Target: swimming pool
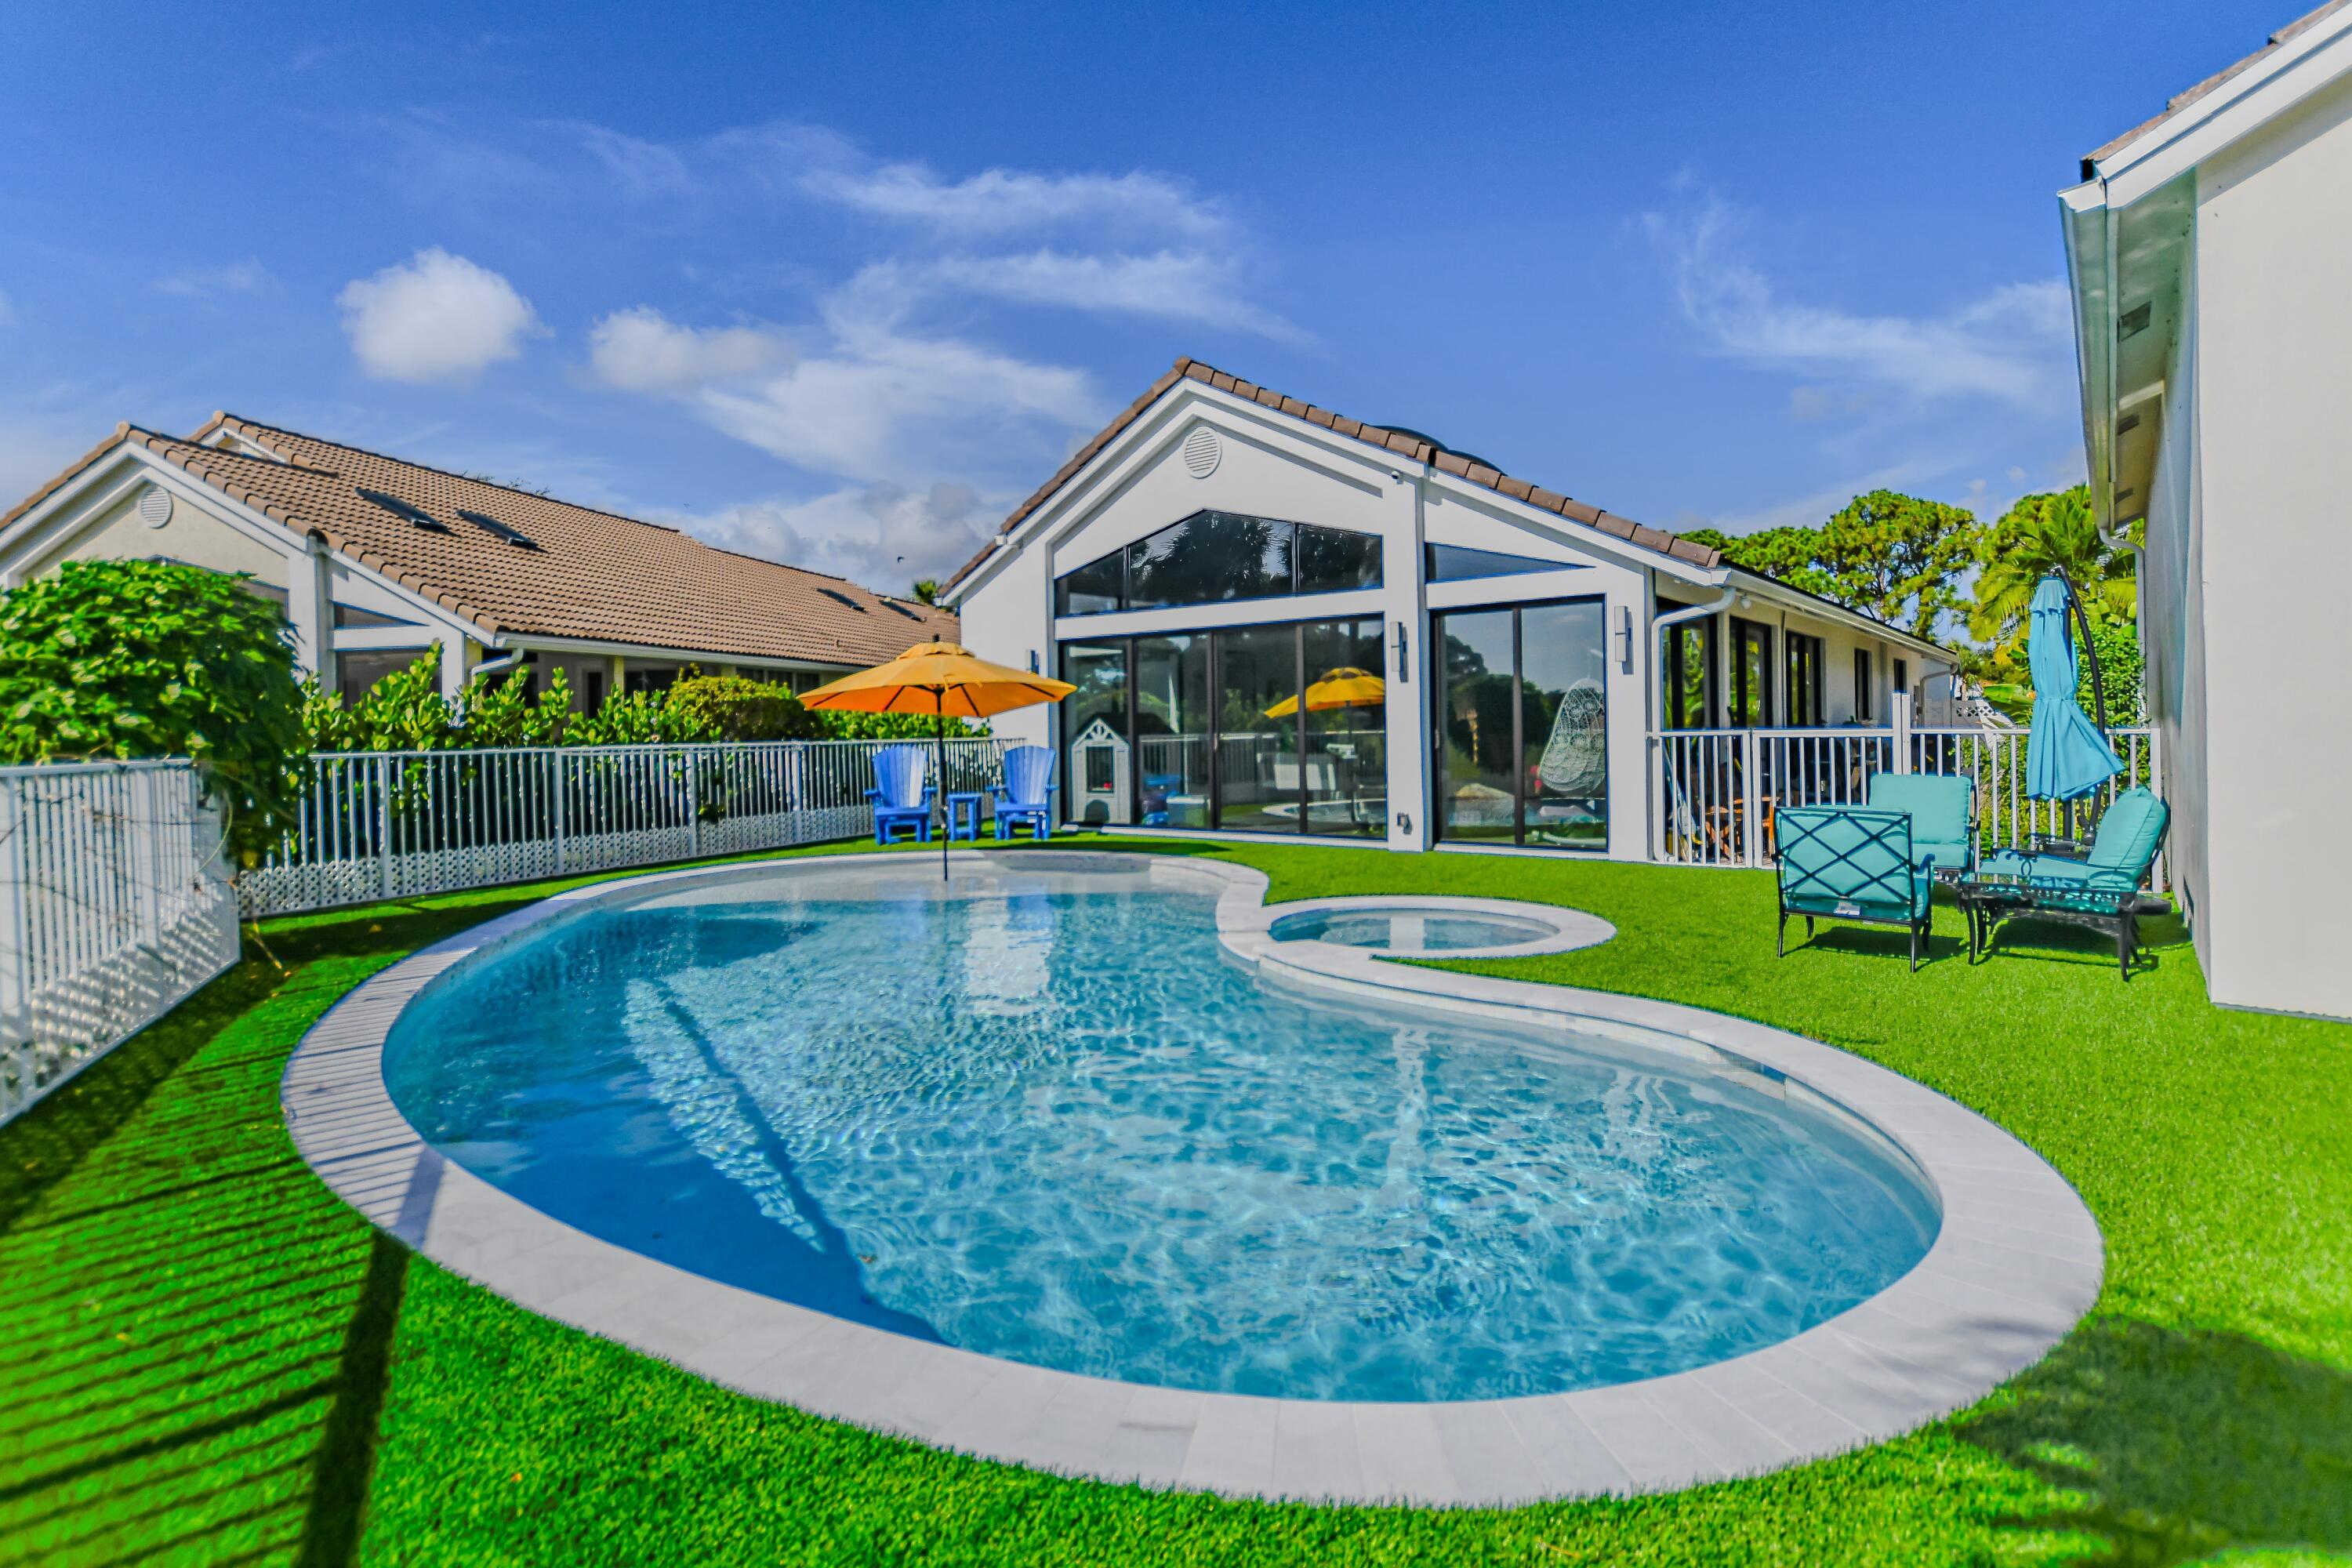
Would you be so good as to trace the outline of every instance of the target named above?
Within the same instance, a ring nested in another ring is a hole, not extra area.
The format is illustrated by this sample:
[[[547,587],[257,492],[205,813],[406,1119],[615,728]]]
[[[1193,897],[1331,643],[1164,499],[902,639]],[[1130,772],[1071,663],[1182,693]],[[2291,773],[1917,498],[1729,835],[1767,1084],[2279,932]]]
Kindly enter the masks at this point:
[[[1622,1030],[1531,1029],[1275,987],[1220,945],[1216,895],[1136,874],[1053,868],[1044,855],[937,879],[936,868],[868,858],[602,903],[532,928],[456,967],[407,1005],[383,1045],[383,1079],[401,1114],[444,1156],[538,1210],[616,1245],[723,1283],[923,1342],[1127,1384],[1309,1400],[1464,1402],[1592,1388],[1697,1368],[1790,1339],[1885,1289],[1927,1255],[1941,1224],[1932,1189],[1905,1155],[1855,1118],[1710,1050],[1651,1049]]]

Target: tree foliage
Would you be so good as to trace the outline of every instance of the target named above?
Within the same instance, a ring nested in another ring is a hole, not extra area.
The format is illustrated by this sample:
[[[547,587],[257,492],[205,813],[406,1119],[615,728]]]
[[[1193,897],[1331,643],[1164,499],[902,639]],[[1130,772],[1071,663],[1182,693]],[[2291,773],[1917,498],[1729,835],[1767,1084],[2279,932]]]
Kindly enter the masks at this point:
[[[1735,537],[1703,529],[1685,536],[1716,546],[1734,563],[1842,605],[1913,635],[1933,637],[1941,619],[1965,607],[1958,581],[1975,562],[1979,529],[1973,515],[1964,509],[1882,489],[1856,498],[1818,527],[1787,526]]]
[[[571,688],[560,668],[534,698],[524,672],[468,683],[455,700],[442,697],[437,647],[377,684],[354,706],[313,683],[306,689],[301,722],[306,750],[323,752],[373,751],[410,752],[508,746],[667,744],[717,742],[928,737],[935,733],[930,717],[822,711],[806,709],[786,688],[740,676],[708,676],[690,670],[664,690],[613,691],[593,712],[572,712]],[[946,726],[950,738],[985,735],[986,730],[952,718]]]
[[[2063,571],[2075,586],[2094,617],[2129,622],[2136,609],[2134,563],[2129,551],[2112,548],[2099,536],[2086,485],[2070,490],[2021,497],[1983,537],[1979,551],[1980,566],[1970,616],[1970,631],[1980,641],[1999,647],[2021,635],[2035,588],[2048,571]]]
[[[296,680],[291,635],[276,606],[247,590],[240,578],[183,564],[148,561],[72,562],[0,597],[0,760],[12,763],[184,756],[195,762],[213,796],[226,805],[232,840],[241,850],[267,844],[293,807],[289,769],[300,747],[301,695]]]

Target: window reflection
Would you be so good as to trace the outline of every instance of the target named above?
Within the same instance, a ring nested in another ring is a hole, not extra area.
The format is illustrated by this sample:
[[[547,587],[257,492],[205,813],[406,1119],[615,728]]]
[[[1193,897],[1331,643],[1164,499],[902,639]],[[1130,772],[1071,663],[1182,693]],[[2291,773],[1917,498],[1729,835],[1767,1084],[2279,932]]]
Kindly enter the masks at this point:
[[[1304,692],[1307,826],[1312,833],[1342,836],[1385,836],[1387,817],[1386,696],[1380,621],[1307,622],[1302,628],[1307,681]]]
[[[1220,692],[1217,750],[1220,827],[1243,831],[1299,831],[1298,642],[1295,626],[1239,628],[1216,634]]]
[[[1140,821],[1145,826],[1207,828],[1213,826],[1210,763],[1213,721],[1209,678],[1209,637],[1203,634],[1135,638],[1134,676]]]
[[[1118,640],[1097,643],[1067,643],[1061,649],[1062,679],[1077,688],[1060,705],[1068,753],[1065,770],[1066,810],[1075,821],[1097,825],[1127,824],[1133,820],[1132,763],[1128,733],[1127,643]]]
[[[1375,588],[1381,584],[1381,539],[1373,534],[1204,510],[1116,552],[1077,567],[1055,580],[1055,614],[1080,615]]]
[[[1597,599],[1453,613],[1433,618],[1440,661],[1436,701],[1441,737],[1439,835],[1452,840],[1594,849],[1606,848],[1608,806],[1604,605]]]

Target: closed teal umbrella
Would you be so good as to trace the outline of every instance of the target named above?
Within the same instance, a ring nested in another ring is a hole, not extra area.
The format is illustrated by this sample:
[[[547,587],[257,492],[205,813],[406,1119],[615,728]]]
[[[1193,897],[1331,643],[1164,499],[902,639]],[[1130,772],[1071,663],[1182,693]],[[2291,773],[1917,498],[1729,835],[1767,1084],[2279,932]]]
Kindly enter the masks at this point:
[[[2067,802],[2089,795],[2122,769],[2122,762],[2098,728],[2077,704],[2078,664],[2069,628],[2070,587],[2055,574],[2044,577],[2036,589],[2030,610],[2029,665],[2034,694],[2026,762],[2026,791],[2031,797]]]

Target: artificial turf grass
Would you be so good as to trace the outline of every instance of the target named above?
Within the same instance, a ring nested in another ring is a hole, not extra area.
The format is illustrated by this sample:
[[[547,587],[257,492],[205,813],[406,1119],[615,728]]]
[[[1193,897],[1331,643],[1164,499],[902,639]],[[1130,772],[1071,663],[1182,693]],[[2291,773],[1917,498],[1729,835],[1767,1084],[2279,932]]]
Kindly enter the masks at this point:
[[[1898,934],[1845,929],[1775,962],[1767,876],[1496,858],[1401,857],[1280,845],[1165,847],[1260,865],[1281,898],[1342,892],[1466,891],[1575,903],[1618,923],[1617,940],[1584,952],[1476,968],[1685,1000],[1802,1030],[1904,1069],[2003,1121],[2078,1184],[2108,1233],[2111,1267],[2099,1313],[2044,1363],[1958,1420],[1853,1456],[1667,1498],[1464,1512],[1268,1506],[1074,1482],[944,1455],[748,1400],[522,1311],[372,1236],[298,1165],[278,1120],[275,1082],[287,1048],[336,995],[403,952],[545,892],[552,884],[273,922],[268,935],[289,973],[249,961],[0,1138],[0,1557],[345,1560],[368,1498],[361,1556],[375,1562],[2044,1562],[2084,1556],[2174,1563],[2234,1546],[2352,1551],[2352,1287],[2345,1266],[2352,1182],[2340,1133],[2352,1096],[2352,1029],[2210,1009],[2184,948],[2169,948],[2129,984],[2073,932],[1969,969],[1945,912],[1932,964],[1908,976]],[[205,1226],[236,1237],[226,1258],[206,1253]]]

